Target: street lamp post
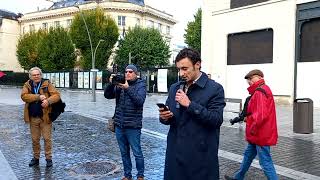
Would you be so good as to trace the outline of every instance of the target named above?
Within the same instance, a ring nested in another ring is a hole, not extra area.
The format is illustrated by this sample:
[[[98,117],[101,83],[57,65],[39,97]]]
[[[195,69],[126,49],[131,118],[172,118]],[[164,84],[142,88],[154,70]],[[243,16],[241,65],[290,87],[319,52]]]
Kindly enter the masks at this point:
[[[79,6],[74,6],[79,9],[80,15],[81,16],[83,21],[85,25],[89,40],[91,50],[92,62],[92,67],[91,72],[93,72],[92,75],[93,73],[92,80],[92,91],[93,97],[92,101],[95,102],[96,102],[96,91],[95,93],[96,85],[96,72],[97,70],[95,68],[95,58],[94,56],[92,43],[90,34],[88,28],[88,27],[83,14],[82,11],[81,11]],[[99,46],[99,43],[98,44]]]
[[[130,51],[129,53],[128,57],[129,55],[129,59],[128,63],[131,64],[132,63],[132,59],[133,59],[139,55],[140,54],[136,54],[136,55],[132,57],[132,53]]]
[[[101,44],[99,43],[105,41],[102,39],[100,39],[95,49],[93,58],[95,62],[96,54],[96,52],[99,45]]]
[[[129,62],[127,63],[131,64],[131,58],[132,60],[131,53],[132,52],[129,52]]]
[[[98,69],[94,69],[94,66],[93,69],[91,69],[93,77],[92,80],[92,84],[93,98],[93,102],[97,101],[96,100],[96,95],[95,91],[96,87],[96,80]],[[98,46],[101,44],[99,43],[105,41],[102,39],[100,39],[96,47],[95,46],[95,50],[93,54],[93,62],[95,62],[96,58],[96,52],[98,48]]]

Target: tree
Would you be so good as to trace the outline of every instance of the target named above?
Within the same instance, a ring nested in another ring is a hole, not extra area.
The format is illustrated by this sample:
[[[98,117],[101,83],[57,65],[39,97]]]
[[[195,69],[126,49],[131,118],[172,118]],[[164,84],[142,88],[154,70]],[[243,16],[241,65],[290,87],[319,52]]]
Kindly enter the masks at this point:
[[[74,68],[75,60],[76,62],[76,57],[74,51],[74,47],[71,38],[68,34],[67,30],[61,27],[54,28],[52,26],[43,38],[39,46],[40,49],[39,56],[40,63],[43,69],[43,70],[50,71],[66,69],[70,69]]]
[[[185,35],[184,33],[185,42],[189,47],[194,49],[200,52],[201,54],[201,21],[202,11],[200,7],[194,16],[194,21],[188,22],[187,27],[187,29],[185,29],[186,33]]]
[[[39,52],[40,50],[39,46],[41,41],[45,34],[45,32],[40,30],[37,32],[32,32],[25,34],[19,38],[18,44],[17,45],[17,49],[16,53],[18,60],[19,63],[23,69],[28,70],[31,68],[36,66],[41,68],[42,67],[39,60]]]
[[[163,38],[158,30],[149,28],[142,28],[137,26],[132,29],[129,29],[128,33],[125,35],[124,39],[119,42],[118,49],[116,53],[115,63],[121,68],[125,67],[128,63],[129,57],[129,53],[131,53],[132,59],[132,63],[137,65],[141,68],[147,68],[163,66],[167,66],[169,61],[170,53],[169,47],[166,42]]]
[[[107,67],[108,59],[112,52],[112,50],[119,37],[119,31],[116,22],[109,15],[105,17],[103,10],[99,8],[95,9],[97,10],[92,10],[80,12],[75,16],[72,24],[70,28],[70,35],[75,46],[80,50],[82,57],[81,63],[80,63],[83,68],[88,69],[92,68],[92,61],[91,50],[88,36],[84,22],[81,16],[81,12],[82,13],[88,27],[92,42],[93,51],[94,51],[101,38],[103,40],[105,40],[100,43],[96,53],[95,64],[96,68],[103,69]]]

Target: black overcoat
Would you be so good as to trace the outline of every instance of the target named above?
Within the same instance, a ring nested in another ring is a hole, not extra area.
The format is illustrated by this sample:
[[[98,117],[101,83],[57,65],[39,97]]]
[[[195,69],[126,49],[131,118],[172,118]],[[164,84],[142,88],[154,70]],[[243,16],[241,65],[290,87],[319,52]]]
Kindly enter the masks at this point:
[[[209,79],[205,73],[202,73],[201,77],[193,84],[188,88],[187,95],[191,102],[188,108],[181,106],[177,109],[175,99],[176,91],[180,88],[180,83],[175,83],[170,87],[169,94],[166,104],[173,113],[173,117],[167,121],[160,118],[160,122],[170,126],[167,138],[167,146],[165,164],[164,180],[219,180],[219,171],[218,154],[220,127],[223,121],[223,108],[225,107],[224,94],[224,90],[222,86],[213,80]]]

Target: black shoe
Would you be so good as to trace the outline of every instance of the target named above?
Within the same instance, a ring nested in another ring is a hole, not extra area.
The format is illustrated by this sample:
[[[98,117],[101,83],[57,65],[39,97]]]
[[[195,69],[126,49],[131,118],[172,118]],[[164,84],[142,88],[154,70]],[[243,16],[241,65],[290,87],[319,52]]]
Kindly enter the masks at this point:
[[[46,159],[46,163],[47,161],[46,166],[47,167],[52,167],[53,163],[51,159]]]
[[[238,180],[232,176],[226,175],[224,176],[225,180]]]
[[[39,159],[34,158],[30,161],[29,166],[30,167],[34,166],[39,165]]]

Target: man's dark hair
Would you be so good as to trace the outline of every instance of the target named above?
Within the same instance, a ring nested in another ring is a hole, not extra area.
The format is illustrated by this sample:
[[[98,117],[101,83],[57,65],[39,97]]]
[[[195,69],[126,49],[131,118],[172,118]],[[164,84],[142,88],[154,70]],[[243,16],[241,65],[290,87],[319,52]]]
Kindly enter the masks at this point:
[[[189,48],[185,48],[181,50],[176,57],[175,62],[176,63],[180,61],[181,59],[188,58],[190,59],[193,65],[197,63],[197,62],[201,62],[201,60],[200,53],[197,51],[193,49]]]

